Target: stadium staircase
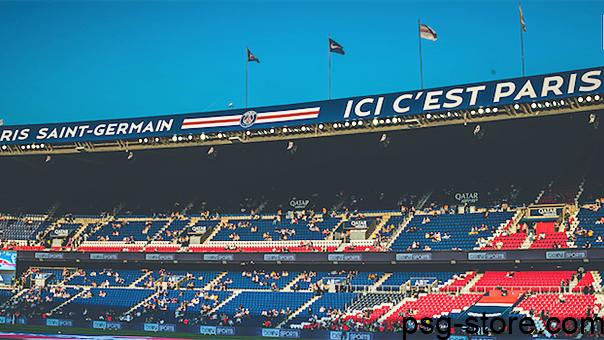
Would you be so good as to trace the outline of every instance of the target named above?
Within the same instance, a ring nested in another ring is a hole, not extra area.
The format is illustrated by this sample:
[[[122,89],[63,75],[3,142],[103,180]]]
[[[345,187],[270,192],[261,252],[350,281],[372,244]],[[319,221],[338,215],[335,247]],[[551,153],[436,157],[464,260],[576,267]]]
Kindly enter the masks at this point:
[[[194,204],[197,199],[198,198],[195,198],[189,202],[181,211],[180,214],[182,215],[186,215],[189,211],[191,209],[194,207]]]
[[[140,301],[131,308],[124,313],[123,312],[124,316],[126,314],[132,313],[135,311],[145,303],[154,299],[158,297],[160,293],[160,291],[158,290],[145,299],[144,299]]]
[[[391,237],[387,242],[385,249],[389,249],[399,236],[403,230],[407,227],[408,223],[413,219],[414,215],[414,213],[410,213],[408,217],[405,219],[403,223],[401,223],[397,230],[393,233]]]
[[[604,295],[602,294],[598,294],[594,295],[596,296],[596,303],[601,304],[599,305],[604,306]],[[600,317],[602,316],[600,315],[599,315]]]
[[[580,221],[577,217],[579,213],[580,209],[576,209],[576,210],[572,212],[569,218],[569,220],[573,220],[572,221],[568,226],[566,229],[566,234],[569,239],[574,234],[577,227],[580,223]],[[576,243],[569,240],[568,245],[571,248],[575,248],[577,247]]]
[[[574,279],[569,283],[568,292],[572,292],[577,286],[579,282],[580,281],[576,278],[572,278]]]
[[[82,289],[82,291],[77,294],[76,294],[69,299],[68,299],[53,309],[49,311],[49,315],[50,313],[51,315],[56,311],[63,307],[69,303],[73,300],[81,296],[85,293],[86,293],[91,289],[88,287],[86,287]]]
[[[297,316],[301,313],[308,307],[316,301],[322,296],[318,295],[313,297],[307,301],[296,310],[287,318],[282,322],[275,327],[277,328],[281,328],[287,324],[290,320],[294,320],[296,316]]]
[[[370,292],[375,292],[377,291],[377,287],[381,286],[385,281],[393,275],[392,273],[384,273],[381,278],[376,281],[369,289]]]
[[[46,215],[50,218],[52,218],[60,206],[61,204],[61,202],[60,202],[56,201],[58,202],[53,203],[46,212]]]
[[[5,303],[0,305],[0,308],[4,308],[10,301],[17,298],[22,295],[28,291],[28,289],[23,289],[5,301]]]
[[[228,272],[226,271],[219,274],[212,280],[206,284],[203,288],[205,290],[212,290],[209,288],[215,286],[217,282],[221,281],[222,278],[228,274]]]
[[[533,232],[529,232],[527,235],[526,239],[523,242],[520,247],[520,249],[529,249],[531,246],[535,237]]]
[[[413,302],[418,300],[418,298],[414,298],[408,297],[400,301],[390,309],[387,313],[383,314],[379,319],[378,317],[378,323],[383,323],[389,318],[395,314],[405,303],[409,302]]]
[[[112,216],[118,216],[118,215],[121,211],[127,204],[127,201],[123,201],[125,202],[119,202],[117,206],[113,208],[111,215]]]
[[[388,213],[386,214],[380,214],[378,217],[381,219],[379,224],[377,225],[375,229],[368,238],[368,239],[372,239],[377,236],[377,235],[388,222],[392,214]]]
[[[599,271],[591,271],[592,276],[594,281],[594,290],[597,292],[602,292],[602,278]]]
[[[266,199],[261,202],[255,210],[255,214],[260,214],[267,205],[269,202],[270,201]]]
[[[301,273],[297,276],[285,286],[280,290],[286,292],[292,291],[291,289],[304,275],[305,274]]]
[[[153,272],[151,271],[146,271],[148,272],[144,274],[132,282],[128,287],[129,288],[136,288],[138,284],[144,281],[150,276],[151,276]]]
[[[464,286],[460,289],[461,293],[470,293],[471,288],[482,278],[484,274],[482,273],[478,273]]]
[[[221,229],[221,225],[222,223],[226,223],[228,220],[223,217],[222,219],[221,217],[221,223],[216,225],[214,228],[214,230],[212,232],[206,239],[202,244],[209,244],[209,243],[218,233]],[[191,226],[195,224],[195,223],[191,224],[189,225]]]
[[[342,217],[339,223],[337,223],[334,227],[330,232],[330,233],[326,235],[325,240],[333,240],[334,238],[335,229],[336,231],[340,226],[340,225],[347,221],[347,220],[344,219],[344,217]]]
[[[173,216],[172,218],[170,218],[166,224],[155,233],[151,239],[151,242],[148,243],[145,247],[150,243],[152,242],[157,240],[162,234],[165,230],[169,228],[169,227],[175,219]]]
[[[214,313],[220,309],[220,308],[228,303],[240,294],[241,294],[242,290],[233,290],[233,293],[228,297],[222,301],[212,309],[210,310],[208,314],[210,314]]]

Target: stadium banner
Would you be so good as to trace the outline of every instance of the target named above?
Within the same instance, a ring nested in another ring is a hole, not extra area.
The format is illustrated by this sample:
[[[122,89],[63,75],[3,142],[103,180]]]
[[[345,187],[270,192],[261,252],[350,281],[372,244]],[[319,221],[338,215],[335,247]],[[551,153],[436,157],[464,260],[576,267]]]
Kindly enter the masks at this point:
[[[455,200],[459,203],[463,204],[470,203],[474,204],[479,202],[479,193],[477,192],[456,192],[454,196]]]
[[[195,225],[189,228],[188,234],[201,235],[205,234],[207,230],[207,227],[205,226],[201,226]]]
[[[50,124],[20,125],[0,125],[0,144],[56,143],[148,138],[167,136],[255,129],[276,128],[306,124],[327,123],[358,119],[382,118],[439,112],[518,103],[528,103],[539,100],[563,99],[574,96],[601,93],[604,67],[587,69],[503,80],[377,95],[355,97],[286,105],[210,112],[181,114],[152,117]]]
[[[46,319],[46,326],[66,327],[73,327],[73,320],[61,319]]]
[[[541,207],[537,208],[530,208],[529,211],[529,218],[540,217],[552,218],[556,218],[561,215],[563,211],[563,207]]]
[[[566,251],[547,251],[546,254],[546,259],[551,260],[558,260],[579,259],[587,259],[588,257],[587,251],[583,250],[568,250]]]
[[[67,238],[70,234],[71,231],[67,229],[54,229],[51,233],[51,237],[54,238]]]
[[[90,256],[90,260],[118,260],[119,258],[119,253],[91,253]]]
[[[15,251],[0,251],[0,270],[12,271],[16,271],[17,261],[17,252]]]
[[[289,202],[289,206],[293,209],[300,209],[298,210],[304,209],[309,205],[310,201],[309,199],[302,199],[292,198]]]
[[[468,260],[473,261],[487,261],[506,260],[507,253],[503,252],[476,252],[474,253],[468,253]]]
[[[146,254],[145,256],[145,260],[150,261],[173,261],[175,258],[175,254]]]
[[[569,260],[580,260],[586,258],[591,260],[604,259],[604,248],[592,248],[590,249],[564,250],[562,255],[561,250],[544,250],[470,251],[440,251],[426,252],[422,251],[405,253],[385,252],[337,253],[240,253],[233,254],[227,253],[204,254],[200,253],[188,253],[160,254],[164,255],[174,255],[174,261],[181,263],[232,262],[237,263],[251,261],[256,263],[281,261],[294,262],[305,262],[324,263],[337,261],[346,262],[390,262],[394,261],[407,262],[440,262],[493,261],[538,260],[555,260],[563,257]],[[45,255],[61,255],[53,258],[57,258],[66,262],[89,261],[90,254],[75,252],[53,253],[45,253]],[[146,255],[157,255],[155,254],[133,253],[119,253],[118,261],[146,261]],[[36,255],[41,253],[26,251],[18,251],[18,259],[29,260],[36,259],[41,260]]]
[[[62,253],[44,253],[36,252],[34,256],[35,256],[36,259],[64,259],[64,254]]]
[[[367,218],[369,219],[355,220],[351,220],[344,223],[344,229],[366,229],[372,226],[376,219]]]
[[[436,282],[438,278],[432,277],[414,277],[409,280],[411,286],[420,287],[429,286]]]

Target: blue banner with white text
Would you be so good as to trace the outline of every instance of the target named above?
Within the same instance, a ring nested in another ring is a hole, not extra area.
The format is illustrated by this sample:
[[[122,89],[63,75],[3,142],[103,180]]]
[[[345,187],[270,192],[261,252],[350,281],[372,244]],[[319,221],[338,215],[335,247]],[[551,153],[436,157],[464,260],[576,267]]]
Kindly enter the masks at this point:
[[[0,144],[57,143],[148,138],[189,135],[193,138],[200,138],[200,134],[233,131],[279,128],[321,123],[329,123],[360,119],[382,118],[451,111],[518,103],[527,103],[543,100],[561,99],[575,96],[602,93],[602,73],[604,67],[588,69],[504,80],[394,93],[286,105],[201,113],[194,113],[114,120],[13,126],[7,125],[0,127]]]

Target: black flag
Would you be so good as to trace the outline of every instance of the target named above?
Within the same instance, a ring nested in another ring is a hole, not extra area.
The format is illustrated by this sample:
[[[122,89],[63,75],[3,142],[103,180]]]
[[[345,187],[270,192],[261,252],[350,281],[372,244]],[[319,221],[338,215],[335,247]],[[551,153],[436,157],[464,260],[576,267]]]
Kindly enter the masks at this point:
[[[246,47],[247,52],[247,56],[248,62],[255,61],[259,63],[259,59],[252,54],[250,50]]]
[[[329,51],[332,52],[344,55],[343,47],[339,44],[330,38],[329,39]]]

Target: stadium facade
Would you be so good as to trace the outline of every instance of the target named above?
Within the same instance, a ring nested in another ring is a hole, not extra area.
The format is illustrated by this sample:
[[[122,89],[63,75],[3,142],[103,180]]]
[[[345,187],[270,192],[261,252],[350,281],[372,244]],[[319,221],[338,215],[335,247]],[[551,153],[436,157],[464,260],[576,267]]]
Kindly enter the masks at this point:
[[[1,127],[0,140],[5,194],[2,198],[0,268],[0,324],[36,326],[294,338],[366,339],[458,337],[462,339],[546,336],[561,328],[560,337],[594,336],[603,329],[597,321],[604,299],[602,288],[604,237],[602,135],[597,118],[602,109],[602,67],[519,79],[273,107],[111,121]],[[486,313],[492,318],[530,318],[531,327],[486,325],[473,329],[452,324]],[[412,332],[412,320],[432,319]],[[580,320],[586,317],[596,318],[595,325]],[[588,330],[573,329],[573,320]]]

